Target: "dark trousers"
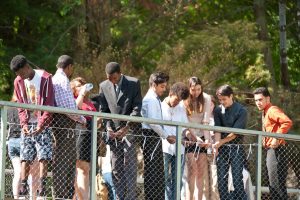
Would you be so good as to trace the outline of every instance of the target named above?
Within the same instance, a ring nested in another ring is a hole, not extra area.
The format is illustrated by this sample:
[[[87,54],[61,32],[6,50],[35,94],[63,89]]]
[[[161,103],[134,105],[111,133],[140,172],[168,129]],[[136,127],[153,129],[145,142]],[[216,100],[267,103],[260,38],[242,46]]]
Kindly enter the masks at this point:
[[[55,198],[72,199],[74,194],[75,168],[76,170],[76,142],[75,131],[76,123],[65,115],[61,114],[54,114],[53,125],[53,132],[56,142],[54,150],[53,169],[52,168],[53,176],[53,185],[55,196]]]
[[[164,200],[165,198],[164,191],[165,193],[164,166],[162,147],[162,142],[160,137],[154,131],[146,129],[143,130],[143,135],[146,136],[145,139],[146,140],[144,144],[143,154],[144,158],[144,187],[145,199],[148,200]],[[147,136],[151,136],[152,137],[147,137]]]
[[[117,145],[115,140],[109,142],[111,150],[112,158],[112,168],[113,182],[115,186],[116,195],[119,200],[134,200],[138,197],[136,196],[137,176],[137,159],[135,142],[135,138],[132,136],[127,136],[128,141],[131,142],[131,147],[128,146],[125,141],[121,142],[122,141],[117,141]]]
[[[247,196],[244,189],[243,178],[243,169],[245,161],[244,151],[242,146],[235,145],[231,145],[229,146],[223,146],[219,149],[219,153],[217,157],[217,168],[218,188],[221,200],[247,200]],[[232,177],[233,181],[234,191],[230,192],[228,192],[228,177],[229,167],[231,166]]]
[[[287,147],[283,146],[279,146],[278,148],[274,149],[271,148],[267,149],[267,153],[266,162],[268,174],[269,183],[269,187],[272,200],[287,200],[288,198],[286,186],[285,187],[288,168],[288,161],[286,153]]]
[[[300,147],[296,141],[295,142],[289,141],[289,142],[288,146],[286,146],[289,159],[290,166],[293,170],[294,171],[299,182],[300,182],[300,160],[299,162],[298,157],[300,154]]]

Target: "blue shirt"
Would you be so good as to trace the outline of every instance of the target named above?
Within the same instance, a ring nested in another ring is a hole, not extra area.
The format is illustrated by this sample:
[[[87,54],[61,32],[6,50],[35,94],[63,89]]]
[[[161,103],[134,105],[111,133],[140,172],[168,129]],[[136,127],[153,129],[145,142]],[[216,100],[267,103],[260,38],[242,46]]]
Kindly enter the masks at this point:
[[[215,126],[219,126],[226,127],[234,128],[245,129],[247,124],[247,111],[244,106],[243,107],[240,103],[234,102],[233,103],[230,107],[229,107],[225,109],[225,113],[222,113],[222,109],[220,105],[214,109],[214,116]],[[242,143],[242,135],[237,135],[237,137],[233,140],[227,143],[229,144],[237,144]],[[221,139],[227,138],[226,137],[230,134],[228,133],[221,133]]]

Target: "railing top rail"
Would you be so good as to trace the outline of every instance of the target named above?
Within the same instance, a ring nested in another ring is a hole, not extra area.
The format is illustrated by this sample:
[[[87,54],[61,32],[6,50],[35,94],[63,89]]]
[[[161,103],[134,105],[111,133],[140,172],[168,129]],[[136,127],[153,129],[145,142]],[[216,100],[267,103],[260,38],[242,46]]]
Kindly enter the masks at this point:
[[[245,135],[259,135],[271,137],[283,138],[293,140],[300,141],[300,135],[288,134],[277,134],[259,131],[246,129],[240,129],[224,127],[205,125],[198,124],[194,123],[187,123],[170,121],[150,119],[151,118],[136,117],[124,115],[105,113],[87,111],[79,110],[75,110],[64,108],[58,107],[46,106],[27,104],[22,104],[13,102],[5,101],[0,101],[0,107],[6,106],[9,107],[23,108],[25,109],[34,110],[49,111],[47,112],[66,114],[71,114],[95,116],[108,119],[115,119],[125,121],[130,121],[142,123],[155,124],[167,125],[172,126],[179,126],[193,128],[198,129],[211,130],[217,132],[223,132],[240,134]]]

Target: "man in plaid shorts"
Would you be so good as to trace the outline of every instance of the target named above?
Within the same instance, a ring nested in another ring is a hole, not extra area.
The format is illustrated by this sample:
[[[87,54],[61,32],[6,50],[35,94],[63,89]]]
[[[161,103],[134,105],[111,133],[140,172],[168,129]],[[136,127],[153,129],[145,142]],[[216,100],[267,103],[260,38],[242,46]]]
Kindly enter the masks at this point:
[[[37,156],[39,163],[39,169],[40,179],[39,183],[38,196],[46,196],[46,180],[47,176],[48,162],[52,160],[52,139],[50,130],[48,126],[51,121],[52,117],[51,113],[44,111],[31,111],[20,108],[19,113],[20,123],[22,128],[21,139],[21,186],[19,194],[22,195],[28,195],[28,185],[27,181],[31,164]],[[16,95],[18,103],[22,103],[40,105],[54,106],[54,95],[51,74],[43,70],[32,69],[25,57],[21,55],[16,55],[11,61],[10,66],[11,70],[15,72],[17,76],[14,82],[14,92]]]

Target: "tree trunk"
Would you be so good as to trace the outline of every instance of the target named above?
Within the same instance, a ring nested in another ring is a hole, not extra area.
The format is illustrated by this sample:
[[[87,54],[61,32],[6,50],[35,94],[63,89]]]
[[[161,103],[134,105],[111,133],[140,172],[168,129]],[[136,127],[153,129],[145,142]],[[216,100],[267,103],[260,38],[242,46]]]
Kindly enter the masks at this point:
[[[284,0],[279,0],[279,16],[280,20],[279,24],[280,32],[280,60],[281,78],[281,82],[285,89],[290,89],[290,83],[288,69],[287,51],[286,36],[286,1]]]
[[[263,50],[264,57],[266,65],[271,74],[271,85],[273,89],[277,88],[277,86],[275,78],[275,71],[273,66],[272,53],[269,43],[270,43],[268,35],[267,23],[266,19],[265,8],[265,0],[254,0],[254,10],[257,24],[259,29],[258,34],[258,38],[261,40],[266,42],[266,45]]]
[[[300,40],[300,0],[297,0],[297,18],[298,32],[298,40]]]
[[[86,0],[86,16],[87,30],[89,38],[89,41],[92,46],[91,50],[93,50],[97,49],[94,47],[98,47],[97,50],[100,51],[106,48],[111,43],[110,26],[111,18],[112,14],[111,1],[103,0]]]

